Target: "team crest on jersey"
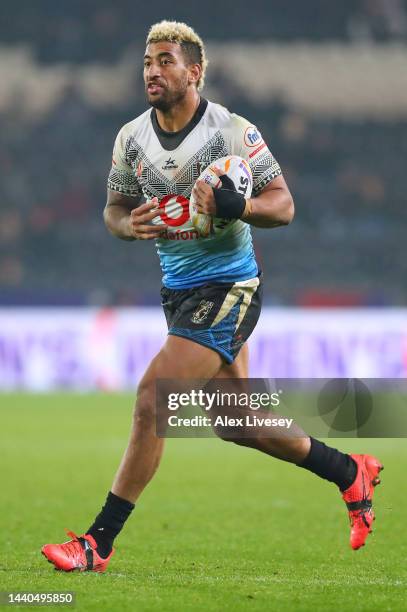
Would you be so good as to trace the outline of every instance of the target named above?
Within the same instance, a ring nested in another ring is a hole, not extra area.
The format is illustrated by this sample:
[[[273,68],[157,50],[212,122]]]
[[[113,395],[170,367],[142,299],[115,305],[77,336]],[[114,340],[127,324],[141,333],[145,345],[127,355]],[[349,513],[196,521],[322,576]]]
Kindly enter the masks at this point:
[[[199,176],[212,162],[214,160],[209,156],[206,157],[202,156],[197,160],[196,164],[197,166],[197,172]]]
[[[215,303],[210,301],[205,300],[201,300],[197,308],[194,312],[191,318],[191,321],[196,324],[202,323],[207,317],[209,313],[212,309]]]

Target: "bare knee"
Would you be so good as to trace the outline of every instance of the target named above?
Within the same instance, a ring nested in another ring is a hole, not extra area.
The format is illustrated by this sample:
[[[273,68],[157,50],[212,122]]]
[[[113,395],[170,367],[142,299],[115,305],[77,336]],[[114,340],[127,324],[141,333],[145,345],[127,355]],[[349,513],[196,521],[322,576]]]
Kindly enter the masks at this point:
[[[142,380],[137,391],[137,398],[133,414],[133,426],[138,429],[147,430],[155,427],[156,415],[156,410],[154,396],[154,386],[150,380]]]

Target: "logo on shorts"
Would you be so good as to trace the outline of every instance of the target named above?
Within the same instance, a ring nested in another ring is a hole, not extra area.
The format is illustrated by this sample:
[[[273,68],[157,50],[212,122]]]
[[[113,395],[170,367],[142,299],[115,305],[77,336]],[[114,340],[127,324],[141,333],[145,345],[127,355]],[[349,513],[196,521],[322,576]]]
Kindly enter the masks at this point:
[[[197,308],[191,317],[191,321],[196,324],[202,323],[207,317],[214,305],[214,302],[203,300],[202,299]]]

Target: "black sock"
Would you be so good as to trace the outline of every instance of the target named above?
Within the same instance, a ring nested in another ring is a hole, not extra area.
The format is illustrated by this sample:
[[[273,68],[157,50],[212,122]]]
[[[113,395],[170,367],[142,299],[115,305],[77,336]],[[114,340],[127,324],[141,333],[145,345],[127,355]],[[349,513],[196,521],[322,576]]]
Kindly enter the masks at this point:
[[[318,440],[310,437],[311,443],[311,448],[307,458],[298,466],[304,468],[325,479],[335,483],[343,491],[347,489],[354,481],[356,477],[357,469],[356,463],[349,454],[342,453],[336,449],[327,446]]]
[[[134,504],[117,496],[109,491],[105,504],[93,523],[86,533],[92,535],[96,542],[97,546],[97,552],[102,558],[106,558],[111,552],[114,540],[123,527],[125,522],[134,508]]]

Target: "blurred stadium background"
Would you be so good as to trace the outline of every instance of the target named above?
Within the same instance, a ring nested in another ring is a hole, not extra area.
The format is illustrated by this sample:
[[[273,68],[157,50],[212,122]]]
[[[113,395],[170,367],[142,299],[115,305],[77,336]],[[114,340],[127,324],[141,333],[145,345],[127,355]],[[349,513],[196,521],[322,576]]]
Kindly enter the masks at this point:
[[[0,156],[3,178],[0,185],[0,388],[121,388],[135,385],[145,363],[163,339],[164,321],[157,309],[160,269],[153,244],[123,243],[109,236],[101,220],[113,140],[119,128],[146,108],[141,73],[145,36],[149,25],[165,17],[189,22],[207,42],[210,65],[203,95],[256,122],[282,166],[296,203],[296,221],[288,228],[254,231],[257,256],[266,273],[265,314],[254,342],[254,370],[257,375],[338,375],[405,376],[407,372],[407,261],[405,243],[407,215],[406,197],[407,115],[407,2],[403,0],[345,0],[333,4],[320,0],[277,0],[249,3],[235,0],[232,11],[210,0],[201,8],[196,5],[140,2],[96,0],[62,2],[21,0],[16,11],[1,3],[0,88]],[[337,307],[328,312],[310,307]]]
[[[169,451],[121,538],[109,572],[103,576],[68,575],[51,571],[38,552],[43,543],[62,539],[64,525],[80,532],[102,503],[127,438],[135,387],[146,365],[163,341],[166,323],[159,307],[160,269],[153,244],[125,243],[110,237],[101,220],[114,137],[121,126],[146,108],[141,72],[146,31],[151,24],[164,18],[184,20],[194,26],[207,43],[210,65],[203,95],[256,122],[281,164],[296,201],[296,219],[288,229],[254,230],[256,249],[265,274],[265,310],[251,342],[252,375],[268,377],[407,377],[406,195],[407,121],[407,0],[260,0],[206,3],[121,0],[24,0],[0,3],[0,403],[3,480],[0,515],[6,517],[0,536],[2,588],[12,591],[76,591],[79,610],[215,611],[406,610],[405,490],[406,446],[403,439],[329,441],[345,451],[377,453],[387,468],[375,501],[378,520],[367,547],[355,555],[347,548],[348,520],[336,491],[304,471],[219,440],[168,440]],[[69,394],[63,391],[128,390],[132,393]]]

